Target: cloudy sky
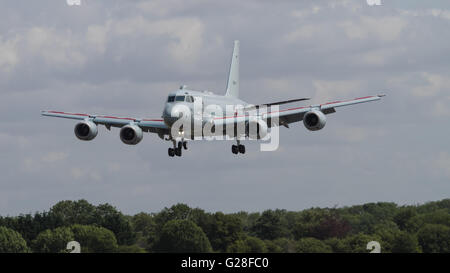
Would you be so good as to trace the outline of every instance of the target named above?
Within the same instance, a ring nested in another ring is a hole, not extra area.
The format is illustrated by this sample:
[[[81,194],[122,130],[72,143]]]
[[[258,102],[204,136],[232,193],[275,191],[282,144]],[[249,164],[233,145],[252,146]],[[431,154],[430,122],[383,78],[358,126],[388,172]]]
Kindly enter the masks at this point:
[[[316,206],[341,206],[381,201],[391,201],[401,204],[416,204],[450,197],[450,76],[450,1],[381,0],[383,6],[369,6],[365,0],[333,1],[276,1],[254,0],[245,1],[167,0],[143,1],[81,0],[81,6],[68,6],[65,0],[27,1],[0,0],[0,216],[47,210],[58,201],[84,199],[95,204],[109,202],[125,213],[154,212],[179,202],[210,211],[260,211],[271,208],[298,210]],[[97,138],[90,142],[78,141],[73,133],[74,121],[41,117],[40,110],[54,110],[153,118],[160,118],[166,94],[184,84],[193,89],[224,93],[232,46],[235,39],[241,40],[241,98],[254,104],[310,96],[313,103],[386,93],[382,101],[344,108],[329,116],[326,127],[319,132],[310,132],[299,123],[280,129],[281,145],[276,152],[260,152],[258,143],[248,142],[246,155],[234,156],[229,149],[233,142],[193,142],[181,158],[168,158],[169,143],[147,133],[140,145],[128,146],[120,142],[118,129],[107,130],[100,126]]]

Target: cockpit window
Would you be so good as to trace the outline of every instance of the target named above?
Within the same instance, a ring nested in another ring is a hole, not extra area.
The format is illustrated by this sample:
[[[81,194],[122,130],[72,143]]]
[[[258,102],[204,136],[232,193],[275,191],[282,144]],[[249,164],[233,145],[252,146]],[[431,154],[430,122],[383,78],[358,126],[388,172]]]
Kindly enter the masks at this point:
[[[169,96],[167,102],[174,102],[175,98],[175,96]]]
[[[194,100],[192,96],[186,96],[186,102],[192,103],[193,101],[194,103]]]
[[[176,96],[175,100],[178,101],[184,101],[185,100],[185,96]]]

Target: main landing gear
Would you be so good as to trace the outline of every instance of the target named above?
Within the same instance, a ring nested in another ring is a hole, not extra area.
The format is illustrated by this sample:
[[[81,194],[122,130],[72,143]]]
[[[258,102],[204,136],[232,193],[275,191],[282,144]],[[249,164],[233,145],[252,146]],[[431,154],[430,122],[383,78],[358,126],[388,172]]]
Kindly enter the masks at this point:
[[[181,141],[177,143],[174,139],[173,144],[174,148],[168,148],[168,154],[170,157],[174,157],[175,155],[181,158],[182,152],[183,147],[186,151],[187,149],[187,141]]]
[[[237,144],[238,145],[232,145],[232,153],[235,154],[242,153],[240,154],[245,154],[245,146],[240,144],[240,142],[238,139]]]

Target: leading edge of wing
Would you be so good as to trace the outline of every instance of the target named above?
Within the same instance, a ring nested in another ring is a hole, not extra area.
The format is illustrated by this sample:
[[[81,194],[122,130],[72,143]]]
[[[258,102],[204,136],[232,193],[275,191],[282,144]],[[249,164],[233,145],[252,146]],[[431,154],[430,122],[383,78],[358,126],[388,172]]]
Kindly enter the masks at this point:
[[[244,107],[243,111],[248,111],[261,108],[264,107],[269,107],[274,105],[278,105],[291,103],[301,101],[310,100],[310,98],[301,98],[299,99],[294,99],[281,101],[269,103],[256,105],[252,105],[247,107]]]
[[[316,109],[321,111],[326,114],[330,114],[335,112],[334,108],[339,107],[361,103],[369,102],[379,100],[386,95],[376,95],[374,96],[369,96],[356,98],[348,100],[336,101],[320,104],[305,106],[283,109],[276,111],[271,111],[262,114],[262,118],[266,120],[269,119],[278,118],[285,123],[290,124],[288,123],[296,122],[302,120],[303,114],[311,110]],[[214,123],[218,125],[223,125],[231,123],[238,123],[247,121],[250,117],[249,113],[245,113],[242,115],[219,117],[214,118]],[[270,124],[267,125],[271,126]]]
[[[104,125],[117,126],[121,126],[129,124],[130,122],[134,122],[136,124],[141,127],[148,128],[153,128],[168,129],[167,125],[166,125],[162,119],[140,119],[124,117],[109,116],[103,115],[94,115],[79,113],[73,113],[57,111],[41,111],[41,115],[46,116],[54,117],[71,119],[80,120],[91,119],[95,123]]]
[[[383,94],[381,95],[369,96],[356,98],[347,100],[329,102],[327,103],[312,105],[308,106],[298,107],[269,112],[268,114],[272,116],[277,114],[277,113],[281,116],[292,113],[293,112],[304,112],[308,111],[312,109],[316,109],[324,111],[330,109],[335,109],[333,108],[356,104],[368,102],[380,100],[380,98],[386,96]],[[333,112],[335,111],[330,111]]]

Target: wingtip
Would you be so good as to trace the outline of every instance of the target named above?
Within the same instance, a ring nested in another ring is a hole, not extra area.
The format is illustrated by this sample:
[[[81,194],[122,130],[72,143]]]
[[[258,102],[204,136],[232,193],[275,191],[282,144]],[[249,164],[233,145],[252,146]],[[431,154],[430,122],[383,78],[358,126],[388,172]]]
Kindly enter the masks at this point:
[[[385,94],[379,94],[376,96],[381,97],[385,97],[387,95]]]

